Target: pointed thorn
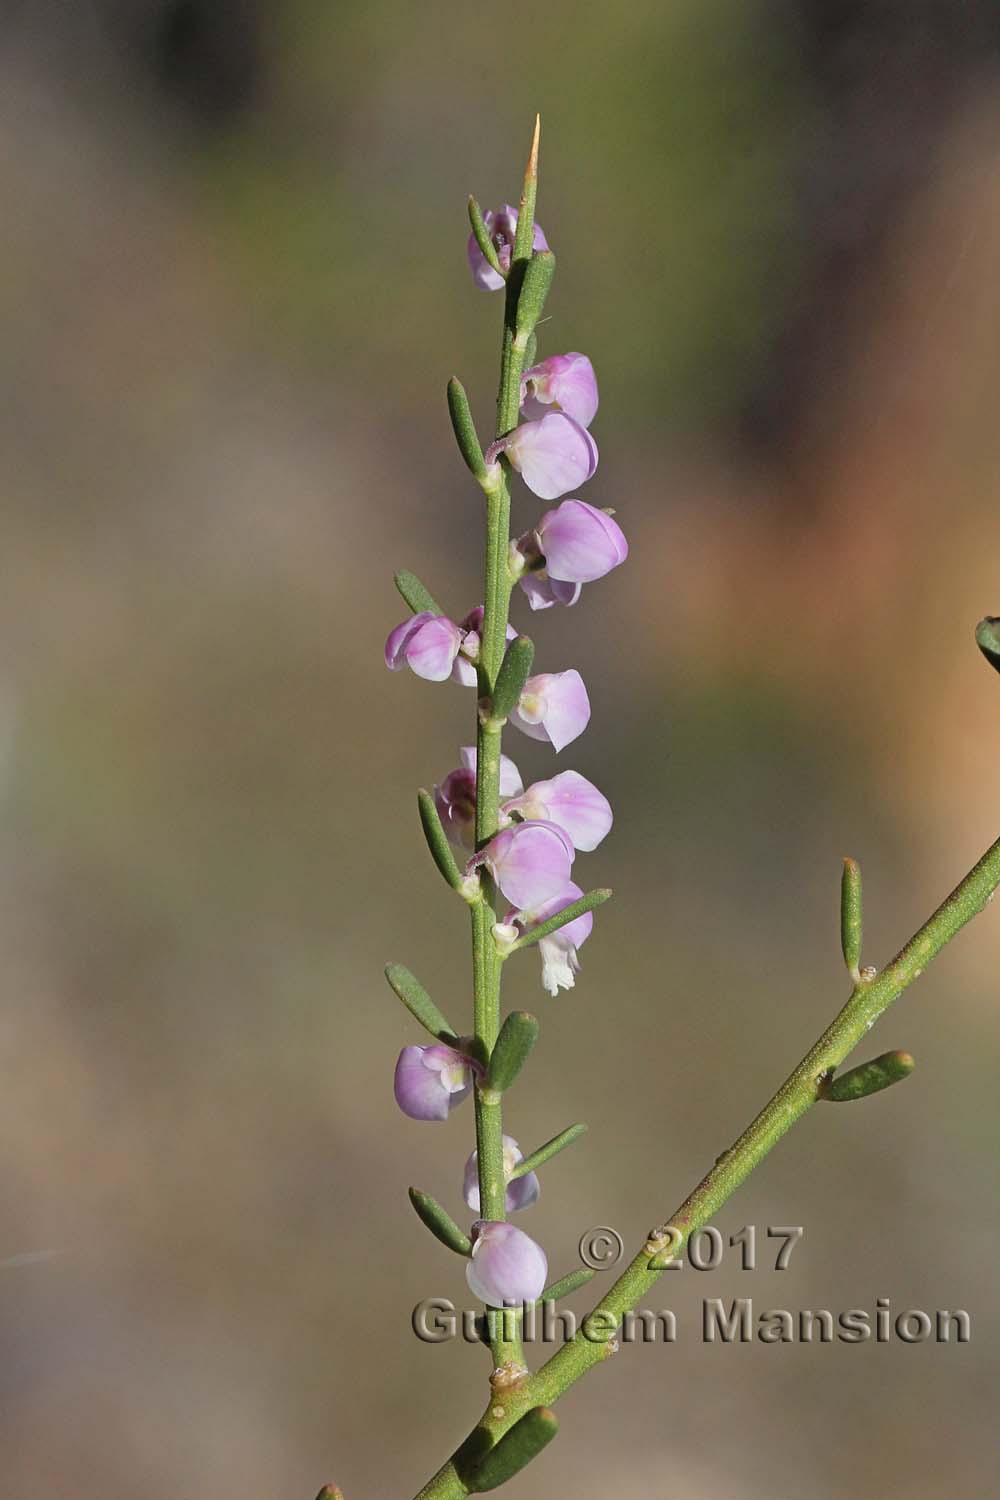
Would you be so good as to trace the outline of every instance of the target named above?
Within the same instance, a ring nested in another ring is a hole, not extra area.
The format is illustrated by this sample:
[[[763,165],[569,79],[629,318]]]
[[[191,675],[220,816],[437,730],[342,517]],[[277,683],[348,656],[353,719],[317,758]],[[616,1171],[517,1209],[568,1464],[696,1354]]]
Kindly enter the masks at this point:
[[[540,131],[540,114],[536,114],[532,142],[526,172],[527,178],[537,178],[537,171]]]

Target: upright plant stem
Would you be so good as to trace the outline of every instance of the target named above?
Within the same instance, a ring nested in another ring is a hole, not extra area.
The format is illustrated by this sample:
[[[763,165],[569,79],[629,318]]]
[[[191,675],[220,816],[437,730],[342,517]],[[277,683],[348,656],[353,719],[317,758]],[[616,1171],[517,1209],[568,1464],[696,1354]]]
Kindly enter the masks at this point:
[[[505,649],[511,587],[508,559],[510,523],[509,464],[501,457],[494,485],[486,487],[486,522],[484,608],[480,653],[475,834],[477,848],[482,848],[498,830],[499,789],[503,726],[491,719],[489,702]],[[524,350],[514,337],[518,290],[531,248],[537,166],[537,121],[520,208],[521,219],[505,295],[504,327],[497,409],[499,437],[517,425]],[[488,887],[472,909],[474,996],[474,1032],[477,1048],[483,1060],[488,1057],[499,1032],[501,967],[492,933],[497,918],[494,893]],[[481,1218],[495,1222],[506,1219],[502,1141],[502,1111],[500,1094],[477,1087],[475,1091],[475,1119]],[[495,1365],[523,1364],[523,1352],[515,1319],[496,1319],[490,1330],[490,1346]]]
[[[1000,883],[1000,838],[892,961],[877,977],[863,977],[838,1015],[755,1119],[676,1210],[661,1236],[650,1238],[580,1326],[580,1332],[552,1356],[542,1368],[505,1394],[502,1405],[491,1403],[469,1438],[419,1493],[415,1500],[462,1500],[468,1492],[469,1454],[482,1455],[484,1447],[496,1442],[528,1409],[552,1405],[579,1377],[614,1351],[612,1336],[626,1311],[635,1307],[656,1282],[666,1265],[650,1266],[668,1244],[673,1259],[681,1253],[689,1238],[707,1223],[798,1119],[821,1097],[821,1085],[828,1074],[841,1064],[894,1000],[915,980],[948,942],[988,904]]]

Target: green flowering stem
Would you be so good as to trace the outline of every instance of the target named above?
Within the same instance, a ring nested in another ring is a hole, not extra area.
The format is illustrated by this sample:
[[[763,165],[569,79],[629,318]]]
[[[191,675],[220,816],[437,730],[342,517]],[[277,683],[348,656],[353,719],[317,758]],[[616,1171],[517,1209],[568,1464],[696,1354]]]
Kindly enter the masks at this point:
[[[512,581],[508,567],[510,519],[509,464],[503,455],[481,483],[486,504],[484,608],[478,669],[480,698],[492,700],[506,652],[506,636]],[[521,213],[505,295],[504,321],[497,409],[498,437],[517,424],[525,344],[513,338],[518,325],[518,297],[531,245],[537,175],[538,127],[536,123],[521,202]],[[492,884],[484,877],[482,898],[471,907],[474,987],[474,1036],[479,1055],[488,1061],[499,1036],[501,964],[492,930],[497,920]],[[491,1221],[504,1221],[506,1184],[503,1169],[501,1096],[495,1089],[474,1089],[477,1160],[481,1217]],[[477,715],[476,848],[481,849],[499,830],[499,786],[503,724],[489,715]],[[516,1328],[512,1338],[503,1337],[508,1329],[492,1327],[489,1342],[495,1365],[523,1365],[523,1352]],[[512,664],[523,662],[525,648],[521,647]]]
[[[648,1294],[668,1262],[680,1255],[690,1237],[707,1224],[793,1125],[823,1096],[829,1079],[885,1011],[971,919],[983,910],[1000,884],[1000,842],[999,838],[888,966],[877,977],[863,977],[836,1018],[736,1142],[717,1159],[713,1167],[659,1231],[654,1231],[583,1323],[581,1330],[539,1369],[505,1393],[502,1404],[491,1402],[473,1433],[419,1493],[415,1500],[460,1500],[475,1489],[469,1455],[475,1451],[481,1473],[484,1447],[491,1441],[496,1444],[532,1409],[553,1404],[576,1380],[615,1351],[614,1333],[626,1311],[636,1307]]]

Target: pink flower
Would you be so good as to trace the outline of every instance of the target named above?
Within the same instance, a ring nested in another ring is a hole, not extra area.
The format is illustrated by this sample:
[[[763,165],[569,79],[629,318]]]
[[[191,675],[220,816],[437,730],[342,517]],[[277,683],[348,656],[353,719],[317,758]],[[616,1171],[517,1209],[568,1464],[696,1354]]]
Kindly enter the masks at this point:
[[[574,353],[550,356],[523,374],[521,385],[521,414],[527,420],[539,420],[551,409],[564,412],[585,428],[590,426],[598,407],[598,389],[592,363],[584,354]]]
[[[593,912],[586,912],[537,942],[542,963],[542,987],[554,997],[560,988],[574,988],[575,976],[580,968],[577,951],[590,935],[593,927]],[[565,908],[583,895],[582,889],[570,880],[559,891],[538,905],[507,914],[507,921],[522,931],[529,930]]]
[[[486,228],[504,272],[509,271],[519,214],[517,209],[505,204],[502,209],[495,211],[486,211],[483,216]],[[482,289],[497,290],[505,285],[504,279],[490,266],[479,247],[474,234],[470,234],[468,242],[468,259],[476,285]],[[533,229],[533,250],[544,250],[549,248],[544,233],[536,222]]]
[[[543,516],[535,529],[519,538],[515,545],[530,570],[521,576],[520,581],[533,609],[547,608],[556,603],[571,605],[576,603],[583,583],[595,581],[623,562],[628,557],[628,542],[616,521],[604,511],[575,498],[569,498]]]
[[[472,1080],[471,1064],[468,1058],[454,1049],[443,1045],[409,1046],[402,1049],[396,1064],[394,1083],[395,1100],[403,1113],[417,1120],[445,1120],[454,1106],[462,1101],[470,1091]]]
[[[552,822],[531,821],[516,824],[498,833],[469,863],[469,873],[480,865],[485,864],[502,894],[517,908],[531,907],[548,899],[550,895],[562,889],[568,879],[575,853],[571,838]]]
[[[567,770],[548,780],[535,783],[523,792],[504,802],[501,811],[507,817],[517,812],[524,820],[547,820],[557,825],[567,834],[578,851],[591,851],[597,848],[612,826],[613,812],[607,798],[588,780],[574,770]]]
[[[474,1295],[489,1306],[502,1307],[506,1304],[518,1305],[537,1301],[543,1291],[547,1276],[547,1259],[541,1247],[522,1231],[509,1223],[479,1220],[472,1226],[472,1252],[466,1270],[468,1284]]]
[[[385,646],[385,661],[390,670],[400,670],[407,664],[419,676],[432,681],[444,681],[451,675],[464,639],[461,629],[447,618],[424,611],[403,622],[390,633]]]
[[[590,720],[590,704],[584,683],[578,671],[572,669],[559,673],[542,674],[528,678],[517,707],[510,714],[510,721],[532,738],[548,741],[558,752],[582,733]]]
[[[399,670],[408,665],[415,674],[427,680],[442,681],[450,677],[465,686],[475,686],[477,682],[476,664],[479,655],[483,608],[477,605],[458,626],[448,618],[425,611],[413,616],[395,628],[387,639],[384,652],[386,665],[390,670]],[[508,625],[507,640],[513,639],[517,632]]]
[[[447,836],[452,842],[471,849],[474,845],[474,835],[476,796],[476,747],[463,747],[460,752],[461,767],[451,772],[434,791],[436,807]],[[505,755],[501,755],[499,785],[501,797],[514,797],[524,789],[517,766]]]
[[[514,1138],[502,1135],[502,1150],[505,1179],[508,1183],[505,1195],[505,1209],[510,1213],[529,1207],[537,1200],[541,1187],[536,1173],[529,1172],[511,1182],[510,1177],[513,1170],[523,1159],[523,1154]],[[480,1198],[478,1180],[478,1154],[475,1150],[466,1161],[463,1180],[463,1194],[468,1207],[478,1215],[480,1209]]]
[[[487,464],[493,464],[501,452],[505,453],[512,466],[519,472],[531,491],[544,500],[557,499],[588,480],[596,470],[598,462],[597,445],[587,430],[562,411],[548,413],[539,420],[522,423],[513,432],[491,444],[485,455]]]

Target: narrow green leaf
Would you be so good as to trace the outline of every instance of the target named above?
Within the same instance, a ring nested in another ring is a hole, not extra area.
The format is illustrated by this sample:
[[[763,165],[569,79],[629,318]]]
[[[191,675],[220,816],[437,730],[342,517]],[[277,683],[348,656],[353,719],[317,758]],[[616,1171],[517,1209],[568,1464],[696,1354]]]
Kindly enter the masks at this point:
[[[398,570],[393,577],[398,591],[415,615],[427,611],[440,617],[444,612],[416,575],[407,570]]]
[[[610,898],[613,893],[610,888],[599,888],[589,892],[537,926],[529,930],[508,949],[507,953],[517,952],[530,946],[564,926],[586,912],[594,909]]]
[[[462,873],[457,864],[441,823],[432,795],[422,788],[418,793],[418,804],[421,822],[429,850],[439,871],[448,884],[454,889],[459,889],[463,878]]]
[[[408,1191],[410,1200],[419,1218],[436,1238],[449,1249],[462,1256],[468,1257],[471,1252],[471,1242],[468,1236],[463,1232],[446,1211],[433,1197],[411,1186]]]
[[[471,227],[480,250],[493,270],[506,280],[506,274],[499,260],[497,250],[489,235],[480,206],[474,196],[470,196],[468,202],[468,210]]]
[[[850,1102],[878,1092],[903,1080],[911,1074],[915,1066],[914,1058],[905,1051],[895,1050],[859,1065],[828,1081],[821,1090],[821,1098],[833,1102]]]
[[[852,858],[845,858],[842,878],[841,901],[841,936],[843,957],[851,978],[857,984],[860,979],[860,963],[862,940],[862,880],[860,866]]]
[[[994,669],[1000,672],[1000,617],[987,617],[979,622],[976,631],[976,639],[980,649],[986,659]]]
[[[595,1274],[595,1270],[588,1267],[580,1267],[554,1282],[544,1290],[539,1301],[555,1301],[567,1296],[584,1285],[592,1279]]]
[[[531,670],[534,656],[534,645],[530,638],[519,634],[508,645],[496,679],[491,705],[492,717],[497,720],[505,720],[518,703]]]
[[[587,1125],[581,1122],[571,1125],[524,1158],[516,1166],[510,1175],[511,1181],[535,1170],[571,1144],[587,1131]]]
[[[549,289],[555,273],[556,259],[554,253],[548,250],[533,252],[525,269],[518,297],[516,316],[516,331],[519,339],[526,340],[533,332],[541,316]]]
[[[513,1011],[505,1018],[490,1058],[486,1082],[487,1088],[500,1092],[509,1088],[525,1063],[539,1035],[539,1023],[536,1017],[525,1011]]]
[[[468,1479],[470,1493],[483,1493],[497,1488],[506,1483],[528,1465],[548,1444],[556,1435],[559,1421],[549,1408],[539,1406],[531,1409],[501,1437]]]
[[[458,1040],[458,1036],[421,984],[405,966],[394,962],[385,966],[385,974],[390,987],[416,1020],[435,1038],[443,1043],[450,1044]]]
[[[486,467],[480,442],[475,427],[465,389],[455,376],[448,381],[447,396],[449,413],[458,448],[468,468],[477,479],[482,479],[486,473]]]

